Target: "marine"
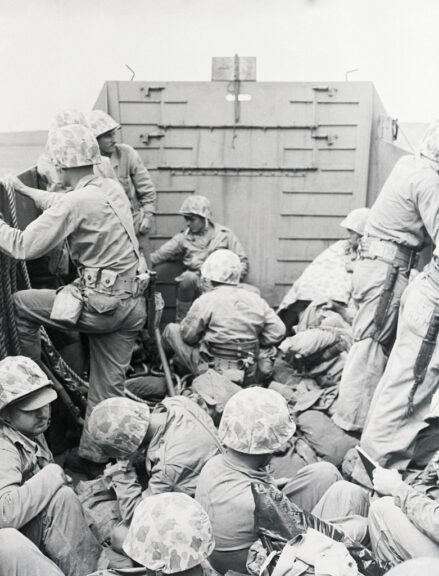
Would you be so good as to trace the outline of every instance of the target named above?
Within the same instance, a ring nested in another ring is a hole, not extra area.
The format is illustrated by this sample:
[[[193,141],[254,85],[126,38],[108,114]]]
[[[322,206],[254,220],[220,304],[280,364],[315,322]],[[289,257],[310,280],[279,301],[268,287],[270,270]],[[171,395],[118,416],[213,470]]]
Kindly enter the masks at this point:
[[[95,177],[93,168],[101,159],[97,142],[90,130],[80,124],[63,127],[49,133],[47,149],[65,186],[72,189],[64,195],[33,189],[18,189],[33,199],[43,213],[22,231],[15,229],[0,220],[0,250],[17,259],[33,259],[45,254],[62,241],[67,241],[71,258],[77,267],[79,279],[57,291],[41,289],[20,290],[14,294],[17,326],[23,353],[38,362],[41,356],[40,325],[48,326],[62,330],[74,329],[89,335],[90,355],[89,388],[85,424],[80,443],[78,464],[95,476],[99,468],[92,464],[105,464],[108,458],[89,438],[86,421],[94,406],[105,398],[123,395],[125,374],[130,362],[137,334],[144,324],[146,316],[144,293],[146,278],[139,276],[139,249],[134,230],[129,201],[120,186],[112,180]]]

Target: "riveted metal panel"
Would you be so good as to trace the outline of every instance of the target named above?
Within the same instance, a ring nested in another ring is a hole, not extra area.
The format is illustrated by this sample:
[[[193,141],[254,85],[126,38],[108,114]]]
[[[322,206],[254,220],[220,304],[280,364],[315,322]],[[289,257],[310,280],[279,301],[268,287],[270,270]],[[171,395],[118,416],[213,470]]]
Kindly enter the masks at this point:
[[[276,305],[282,296],[311,260],[332,242],[346,235],[339,223],[350,209],[366,204],[372,123],[377,114],[374,87],[369,83],[336,83],[240,82],[239,89],[246,99],[237,105],[233,98],[234,82],[110,82],[100,97],[100,103],[107,101],[109,110],[122,125],[121,138],[138,150],[158,189],[158,213],[152,242],[155,247],[185,227],[178,213],[181,203],[191,193],[205,194],[211,201],[215,220],[233,229],[249,254],[250,264],[249,281],[258,286],[271,305]],[[167,304],[171,306],[175,291],[168,273],[163,283]]]

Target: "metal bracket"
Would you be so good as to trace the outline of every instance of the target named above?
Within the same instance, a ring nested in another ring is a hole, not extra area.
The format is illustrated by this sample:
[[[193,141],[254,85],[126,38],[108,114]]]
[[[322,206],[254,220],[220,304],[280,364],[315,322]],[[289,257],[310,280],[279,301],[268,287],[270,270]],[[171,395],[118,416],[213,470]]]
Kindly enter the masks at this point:
[[[151,94],[149,93],[156,91],[161,91],[165,89],[165,87],[163,86],[154,86],[150,87],[146,87],[148,88],[142,87],[140,87],[140,92],[141,92],[145,93],[143,94],[146,98],[150,97]]]
[[[144,134],[140,134],[139,137],[143,143],[148,145],[149,144],[151,139],[159,139],[164,137],[166,135],[163,133],[155,132],[151,132],[151,133]]]
[[[325,86],[315,86],[317,87],[313,87],[312,89],[317,92],[326,92],[329,97],[332,97],[337,93],[338,89],[333,87]]]
[[[311,134],[311,138],[317,140],[327,140],[327,142],[328,146],[332,146],[336,141],[338,139],[338,135],[331,133],[327,134]]]

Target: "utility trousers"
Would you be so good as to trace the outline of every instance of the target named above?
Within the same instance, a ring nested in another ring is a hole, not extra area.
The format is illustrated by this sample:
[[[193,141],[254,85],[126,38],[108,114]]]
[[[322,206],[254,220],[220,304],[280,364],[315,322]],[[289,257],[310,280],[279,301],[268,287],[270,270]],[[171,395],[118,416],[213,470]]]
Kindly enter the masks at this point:
[[[437,342],[427,366],[425,376],[415,393],[413,399],[413,413],[408,414],[408,403],[411,391],[415,381],[414,372],[415,365],[423,340],[426,335],[435,307],[439,305],[439,272],[431,262],[414,280],[408,287],[403,297],[396,340],[385,371],[375,392],[366,425],[361,440],[361,447],[382,466],[405,469],[415,452],[417,434],[428,425],[424,420],[429,410],[432,396],[439,383],[439,342]]]
[[[359,431],[363,429],[375,390],[385,369],[388,356],[388,349],[392,342],[395,335],[401,296],[408,283],[408,269],[399,268],[389,305],[379,328],[375,325],[374,318],[391,264],[378,259],[370,259],[366,258],[359,261],[355,268],[353,276],[353,298],[359,307],[352,327],[354,342],[348,354],[339,386],[339,395],[333,420],[340,427],[348,431]]]
[[[98,403],[107,398],[124,395],[124,384],[126,371],[130,363],[137,333],[144,325],[146,318],[146,305],[144,297],[120,297],[116,309],[108,313],[100,313],[85,304],[78,321],[74,329],[89,336],[90,363],[89,388],[85,423],[79,447],[79,455],[97,463],[105,463],[109,458],[91,438],[87,429],[87,420],[92,410]],[[55,290],[32,289],[15,292],[14,297],[18,332],[23,354],[35,360],[39,360],[41,355],[41,341],[39,331],[41,325],[67,331],[73,328],[62,321],[51,320],[50,316],[55,296]]]
[[[44,510],[20,529],[21,533],[37,546],[46,557],[52,560],[65,576],[82,576],[88,574],[96,569],[102,549],[95,538],[86,522],[81,504],[77,496],[70,487],[62,486],[54,495]],[[21,572],[18,576],[22,576]]]

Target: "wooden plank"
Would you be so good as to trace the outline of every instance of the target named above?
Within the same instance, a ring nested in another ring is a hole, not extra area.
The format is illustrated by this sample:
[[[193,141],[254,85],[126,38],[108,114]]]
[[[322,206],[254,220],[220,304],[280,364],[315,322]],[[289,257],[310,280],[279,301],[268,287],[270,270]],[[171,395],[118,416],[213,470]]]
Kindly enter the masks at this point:
[[[276,266],[275,279],[275,283],[280,283],[292,285],[294,281],[298,279],[298,278],[309,264],[309,262],[278,262]]]
[[[316,172],[304,174],[303,176],[288,179],[288,183],[283,188],[284,193],[289,190],[293,191],[306,192],[333,193],[347,193],[351,194],[353,192],[354,178],[354,173],[338,172],[324,173],[319,170]]]
[[[281,203],[281,214],[286,215],[333,215],[345,215],[351,210],[352,202],[352,195],[333,193],[329,195],[324,195],[308,193],[295,193],[293,194],[282,194]]]
[[[305,238],[328,239],[337,240],[345,235],[339,225],[341,218],[338,216],[326,216],[322,217],[314,216],[280,216],[279,238]]]
[[[279,260],[292,260],[296,259],[300,261],[311,261],[333,243],[331,240],[319,239],[304,240],[296,239],[282,239],[278,241],[277,258]]]
[[[192,195],[191,192],[177,191],[176,192],[158,193],[157,212],[161,214],[175,214],[180,208],[184,200],[188,197]]]

